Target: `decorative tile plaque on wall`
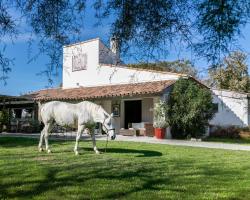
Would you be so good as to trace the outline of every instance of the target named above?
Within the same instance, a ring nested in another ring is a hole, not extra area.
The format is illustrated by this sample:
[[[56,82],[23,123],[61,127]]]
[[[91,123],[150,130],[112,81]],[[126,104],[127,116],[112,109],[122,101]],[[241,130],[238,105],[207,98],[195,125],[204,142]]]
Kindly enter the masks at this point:
[[[85,53],[83,54],[81,54],[72,56],[72,69],[73,73],[75,71],[86,70],[87,68],[87,54]]]

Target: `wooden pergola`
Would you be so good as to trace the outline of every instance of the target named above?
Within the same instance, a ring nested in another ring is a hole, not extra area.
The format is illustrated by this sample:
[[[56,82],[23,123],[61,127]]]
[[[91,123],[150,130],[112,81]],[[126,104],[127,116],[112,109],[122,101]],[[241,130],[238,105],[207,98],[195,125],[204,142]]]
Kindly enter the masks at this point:
[[[23,109],[28,109],[32,110],[32,119],[37,120],[38,116],[38,107],[36,102],[29,96],[16,96],[4,95],[0,95],[0,110],[1,112],[4,108],[10,115],[15,111],[18,111],[20,115],[22,112]],[[13,122],[13,119],[10,118],[9,121],[10,127]],[[21,120],[21,115],[18,117],[14,119],[19,120]],[[24,118],[23,120],[25,120]]]
[[[4,95],[0,95],[0,110],[4,109],[19,108],[23,108],[32,107],[32,108],[36,105],[34,101],[30,98],[23,96],[14,96]]]

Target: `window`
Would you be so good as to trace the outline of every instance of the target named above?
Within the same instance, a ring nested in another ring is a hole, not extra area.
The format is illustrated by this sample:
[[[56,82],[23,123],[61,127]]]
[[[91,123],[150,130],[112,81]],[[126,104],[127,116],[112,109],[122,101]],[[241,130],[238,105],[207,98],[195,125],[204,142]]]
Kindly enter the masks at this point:
[[[218,105],[218,103],[213,103],[213,110],[216,114],[219,110]]]
[[[114,117],[119,117],[120,115],[120,105],[118,104],[113,104],[112,107],[112,112]]]
[[[87,68],[87,54],[80,54],[78,55],[74,55],[72,58],[72,69],[73,73],[75,71],[86,70]]]

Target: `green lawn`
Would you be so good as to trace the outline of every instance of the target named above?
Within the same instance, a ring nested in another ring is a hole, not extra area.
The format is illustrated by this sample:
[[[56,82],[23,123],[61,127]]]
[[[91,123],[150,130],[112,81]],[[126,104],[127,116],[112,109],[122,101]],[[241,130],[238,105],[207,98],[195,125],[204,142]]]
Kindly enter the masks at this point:
[[[75,142],[55,141],[51,143],[53,154],[39,153],[37,150],[37,139],[14,138],[0,137],[0,199],[118,199],[193,199],[250,199],[250,153],[241,151],[229,151],[212,149],[170,146],[166,145],[122,142],[117,142],[113,141],[109,143],[107,152],[99,155],[94,154],[91,147],[91,143],[85,141],[80,143],[81,150],[79,156],[75,156],[72,150]],[[105,142],[98,141],[97,143],[101,150],[105,146]]]

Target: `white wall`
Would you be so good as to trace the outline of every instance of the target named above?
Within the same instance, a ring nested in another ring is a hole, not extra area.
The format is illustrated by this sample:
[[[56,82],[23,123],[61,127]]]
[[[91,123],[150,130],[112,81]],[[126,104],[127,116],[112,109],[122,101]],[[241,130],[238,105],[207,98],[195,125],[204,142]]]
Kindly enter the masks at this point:
[[[99,46],[99,41],[98,39],[94,39],[87,42],[85,42],[69,46],[65,46],[63,49],[63,88],[72,88],[79,87],[79,85],[83,85],[88,82],[92,80],[92,82],[93,82],[95,78],[91,74],[96,70],[96,66],[98,66]],[[72,59],[73,55],[78,55],[81,54],[87,54],[87,68],[86,70],[76,71],[72,72]]]
[[[232,92],[230,91],[216,90],[212,90],[213,96],[213,101],[214,103],[218,103],[218,111],[210,122],[211,125],[228,126],[232,126],[230,125],[243,127],[249,125],[248,121],[249,117],[248,112],[248,102],[247,95],[245,94]]]
[[[166,73],[141,70],[132,69],[125,67],[114,65],[112,66],[107,64],[109,63],[113,64],[117,61],[115,55],[111,52],[102,44],[98,38],[92,40],[69,46],[65,46],[63,50],[63,88],[73,88],[81,86],[96,86],[114,84],[132,83],[152,81],[167,80],[176,80],[181,76],[173,73]],[[79,71],[72,71],[72,56],[79,54],[87,54],[87,69]],[[98,60],[105,63],[106,64],[100,64]]]
[[[153,123],[153,109],[154,105],[153,102],[153,98],[143,98],[142,101],[142,122],[148,122]]]

